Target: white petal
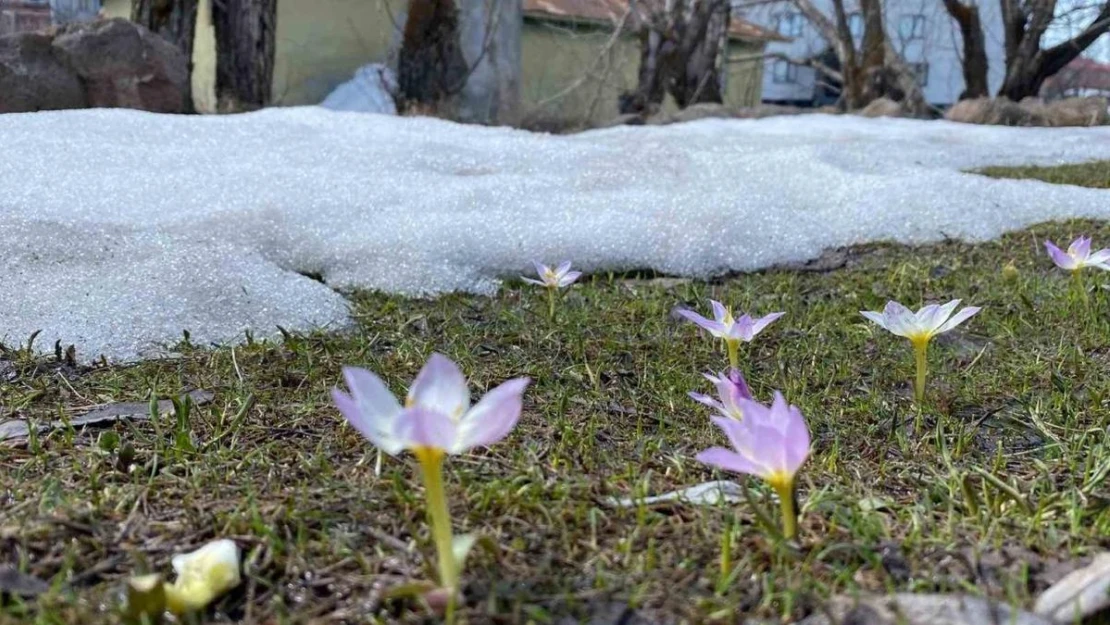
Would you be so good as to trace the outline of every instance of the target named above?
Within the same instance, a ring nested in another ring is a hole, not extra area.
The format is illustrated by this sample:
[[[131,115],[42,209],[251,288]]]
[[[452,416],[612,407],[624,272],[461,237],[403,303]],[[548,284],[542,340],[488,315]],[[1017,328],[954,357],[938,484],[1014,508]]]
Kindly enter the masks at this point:
[[[406,406],[419,406],[424,409],[433,411],[456,420],[462,417],[469,407],[470,403],[466,379],[456,364],[445,356],[434,353],[417,376],[409,390],[406,402]]]

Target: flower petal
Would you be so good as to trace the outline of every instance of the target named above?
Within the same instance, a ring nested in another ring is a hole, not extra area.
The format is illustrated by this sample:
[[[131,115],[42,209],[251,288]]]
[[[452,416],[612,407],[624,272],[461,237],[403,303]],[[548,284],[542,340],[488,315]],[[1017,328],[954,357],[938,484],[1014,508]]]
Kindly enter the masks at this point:
[[[1069,246],[1068,250],[1068,254],[1075,258],[1080,264],[1087,260],[1090,253],[1091,241],[1089,237],[1080,236],[1073,241]]]
[[[403,444],[393,435],[394,423],[401,411],[401,405],[380,378],[367,370],[353,367],[344,367],[343,375],[351,392],[350,396],[338,389],[332,389],[332,397],[337,407],[347,420],[374,445],[390,455],[395,455],[403,449]]]
[[[1046,240],[1044,243],[1050,257],[1057,266],[1066,270],[1071,270],[1075,269],[1077,264],[1074,258],[1060,249],[1050,241]]]
[[[759,476],[761,475],[760,469],[738,453],[721,447],[714,447],[698,453],[696,458],[699,462],[728,471]]]
[[[452,453],[461,453],[472,448],[492,445],[507,436],[519,419],[522,409],[523,393],[530,382],[529,378],[517,378],[506,382],[488,392],[459,422],[458,437]]]
[[[455,448],[458,437],[458,428],[456,422],[445,414],[420,406],[414,406],[404,410],[397,422],[396,431],[397,436],[404,441],[407,448],[420,447],[432,448],[450,452]]]
[[[571,271],[562,276],[558,281],[558,287],[564,287],[568,286],[576,281],[583,273],[579,271]]]
[[[1090,255],[1087,260],[1088,265],[1104,268],[1107,263],[1110,262],[1110,249],[1102,249]]]
[[[702,404],[719,411],[723,412],[725,411],[724,407],[717,399],[705,394],[694,392],[689,392],[688,396],[692,399]]]
[[[885,318],[882,313],[873,311],[859,311],[861,315],[884,329],[890,330],[887,327]]]
[[[704,317],[693,311],[689,310],[681,309],[678,314],[706,330],[718,338],[724,337],[724,327],[718,322],[712,321]]]
[[[532,262],[535,269],[539,277],[540,277],[542,280],[549,271],[549,268],[545,265],[538,261],[534,260]]]
[[[749,314],[743,314],[740,318],[736,319],[732,325],[728,330],[728,333],[731,338],[740,340],[745,342],[749,342],[755,337],[754,322]]]
[[[536,285],[543,286],[547,286],[547,284],[541,280],[532,279],[527,277],[522,276],[521,278],[524,282]]]
[[[560,277],[564,276],[570,269],[572,264],[570,260],[566,260],[559,264],[555,270],[555,274]]]
[[[455,363],[442,354],[434,353],[421,370],[410,387],[406,401],[406,407],[419,406],[457,420],[466,412],[470,404],[466,378]]]
[[[883,314],[886,321],[886,328],[891,332],[897,335],[905,337],[910,337],[918,331],[916,314],[898,302],[893,301],[889,301],[884,308]]]
[[[979,312],[982,308],[970,306],[963,309],[954,315],[937,330],[937,334],[950,331],[951,330]]]
[[[932,332],[936,332],[951,316],[953,312],[959,305],[961,300],[955,299],[943,305],[937,306],[933,312],[925,322],[924,328]]]
[[[776,312],[767,315],[759,319],[755,320],[752,326],[752,332],[753,336],[760,333],[764,329],[773,322],[785,315],[785,312]]]
[[[726,320],[730,315],[728,309],[721,302],[714,300],[710,300],[710,302],[713,312],[715,320],[719,323],[724,324]]]

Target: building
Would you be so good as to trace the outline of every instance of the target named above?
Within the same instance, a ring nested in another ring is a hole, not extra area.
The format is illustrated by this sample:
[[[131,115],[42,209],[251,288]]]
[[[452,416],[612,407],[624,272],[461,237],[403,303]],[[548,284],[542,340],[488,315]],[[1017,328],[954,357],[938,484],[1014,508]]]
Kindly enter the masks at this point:
[[[617,116],[619,94],[636,88],[640,58],[640,43],[633,31],[633,15],[629,14],[627,0],[524,0],[524,26],[522,34],[522,97],[526,113],[533,121],[548,122],[555,127],[562,125],[584,125],[606,121]],[[732,59],[725,74],[725,103],[734,106],[752,106],[759,103],[763,66],[761,59],[766,42],[782,39],[774,33],[734,17],[730,23],[728,56]],[[625,33],[614,36],[614,29],[620,25],[625,27]],[[666,108],[674,108],[673,102],[666,102]]]
[[[610,46],[615,24],[625,12],[625,0],[523,0],[521,96],[523,118],[549,117],[554,124],[602,122],[617,116],[617,95],[634,87],[639,64],[639,44],[631,34],[617,37]],[[273,102],[280,105],[317,104],[333,89],[350,78],[359,67],[376,61],[395,66],[405,15],[406,0],[278,0]],[[735,18],[731,26],[730,53],[736,57],[756,57],[730,64],[726,79],[727,100],[735,105],[758,104],[763,67],[758,59],[766,42],[780,38],[774,33]],[[209,1],[201,0],[194,57],[194,98],[200,111],[214,111],[214,37],[211,26]],[[130,0],[103,0],[105,15],[129,17]]]
[[[956,102],[965,88],[961,64],[962,40],[958,25],[947,13],[942,2],[923,2],[919,0],[884,0],[883,8],[887,36],[906,61],[917,71],[925,99],[932,105],[946,107]],[[790,61],[815,58],[829,53],[827,42],[789,0],[775,0],[754,5],[748,3],[742,9],[745,19],[778,32],[791,41],[768,43],[762,91],[764,101],[804,105],[829,103],[836,96],[821,84],[816,70]],[[1000,87],[1005,75],[1002,22],[999,2],[986,2],[979,5],[987,49],[989,90],[993,93]],[[863,34],[863,19],[856,0],[845,0],[845,7],[849,14],[849,25],[858,46]],[[832,0],[813,0],[814,4],[827,15],[834,16]]]
[[[1047,99],[1055,99],[1067,97],[1098,96],[1110,97],[1110,64],[1102,63],[1090,58],[1078,57],[1053,76],[1046,81],[1042,89],[1041,95]]]
[[[42,30],[52,26],[50,0],[0,0],[0,35],[12,34],[20,32]]]
[[[54,25],[62,25],[77,21],[87,21],[93,19],[100,9],[100,0],[0,0],[0,35],[11,34],[19,32],[44,30]]]

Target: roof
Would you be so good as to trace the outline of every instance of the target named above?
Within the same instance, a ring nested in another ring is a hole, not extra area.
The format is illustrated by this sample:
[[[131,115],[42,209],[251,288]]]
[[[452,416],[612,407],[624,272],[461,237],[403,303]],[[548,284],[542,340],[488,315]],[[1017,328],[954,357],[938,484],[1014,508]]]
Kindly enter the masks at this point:
[[[1055,75],[1046,80],[1046,89],[1056,88],[1061,90],[1076,89],[1082,89],[1104,91],[1110,91],[1110,64],[1102,63],[1086,57],[1077,57]]]
[[[629,10],[628,0],[523,0],[523,9],[525,16],[540,19],[592,22],[602,24],[618,24]],[[732,15],[729,31],[730,38],[750,40],[773,41],[790,41],[785,37]]]

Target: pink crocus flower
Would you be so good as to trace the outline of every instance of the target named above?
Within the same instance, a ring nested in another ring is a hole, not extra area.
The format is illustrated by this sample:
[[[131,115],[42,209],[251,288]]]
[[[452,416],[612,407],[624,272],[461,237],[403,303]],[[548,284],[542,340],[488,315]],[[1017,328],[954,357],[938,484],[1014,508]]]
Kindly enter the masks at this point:
[[[464,559],[476,539],[472,536],[453,537],[443,481],[443,463],[446,455],[463,453],[473,448],[487,446],[502,440],[516,424],[522,411],[522,397],[530,379],[519,378],[508,381],[490,391],[475,405],[471,406],[466,379],[455,363],[439,353],[432,355],[413,382],[402,406],[379,377],[364,369],[349,367],[342,370],[351,394],[333,388],[332,395],[336,405],[349,422],[373,444],[392,456],[409,449],[419,462],[425,487],[427,510],[438,555],[440,585],[447,592],[446,619],[452,623]]]
[[[756,320],[747,313],[736,319],[731,310],[718,301],[709,300],[713,309],[714,319],[710,320],[691,310],[678,310],[680,315],[709,332],[712,336],[724,340],[729,350],[730,365],[734,368],[738,368],[738,350],[740,342],[749,342],[770,324],[785,314],[784,312],[774,312]]]
[[[1104,249],[1091,253],[1091,238],[1080,236],[1071,242],[1066,252],[1047,239],[1044,243],[1050,257],[1057,266],[1063,269],[1071,271],[1077,271],[1089,266],[1105,270],[1110,270],[1110,249]]]
[[[488,392],[476,405],[471,406],[466,379],[456,364],[437,352],[431,356],[410,387],[403,407],[379,377],[364,369],[347,367],[342,370],[351,394],[333,388],[332,395],[337,406],[346,419],[375,446],[393,456],[406,449],[430,448],[449,454],[457,454],[498,442],[512,430],[521,414],[523,393],[530,380],[525,377],[508,381]]]
[[[925,306],[915,313],[898,302],[889,301],[882,312],[870,311],[859,311],[863,316],[892,333],[909,339],[914,348],[917,371],[915,382],[915,399],[919,405],[923,401],[927,372],[927,347],[932,338],[939,334],[950,331],[979,312],[982,308],[969,306],[955,313],[960,302],[957,298],[943,305],[933,304]]]
[[[693,399],[718,411],[721,415],[738,420],[742,418],[742,411],[738,402],[743,399],[749,400],[753,399],[750,389],[740,371],[736,369],[731,369],[727,372],[716,376],[709,374],[703,374],[706,379],[713,383],[716,387],[718,398],[695,392],[690,392],[689,396]]]
[[[733,448],[714,447],[697,454],[698,461],[724,470],[757,476],[774,488],[779,496],[784,519],[784,536],[793,539],[797,529],[795,498],[795,476],[809,455],[811,440],[804,418],[796,406],[788,405],[782,394],[776,391],[769,407],[748,399],[737,399],[737,404],[745,417],[741,420],[724,417],[713,417],[712,421],[723,431]]]
[[[521,277],[525,282],[553,289],[564,288],[574,283],[582,274],[582,272],[576,271],[570,271],[571,265],[571,261],[568,260],[563,262],[554,269],[543,264],[537,261],[533,261],[539,280],[526,277]]]

